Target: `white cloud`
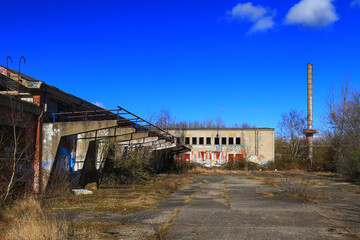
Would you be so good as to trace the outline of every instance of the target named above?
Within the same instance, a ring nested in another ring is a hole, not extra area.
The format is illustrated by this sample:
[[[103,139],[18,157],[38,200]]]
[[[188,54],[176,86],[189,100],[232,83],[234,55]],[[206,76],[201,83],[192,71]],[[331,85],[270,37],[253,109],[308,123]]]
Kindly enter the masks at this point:
[[[102,108],[105,108],[104,104],[102,102],[98,102],[98,101],[92,104],[94,104],[95,105]]]
[[[331,24],[339,19],[336,12],[335,6],[332,4],[333,0],[302,0],[292,7],[287,14],[285,18],[285,24],[297,24],[308,27],[323,27],[327,26]]]
[[[264,17],[262,18],[261,18],[250,28],[249,32],[252,33],[258,31],[264,31],[268,29],[273,28],[274,24],[275,24],[272,17]]]
[[[359,6],[360,8],[360,0],[354,0],[351,2],[351,6]]]
[[[248,33],[252,33],[260,31],[265,31],[265,30],[273,28],[275,24],[273,20],[276,14],[276,11],[271,9],[260,6],[254,6],[251,1],[247,3],[240,3],[235,6],[232,10],[227,12],[227,15],[229,19],[234,20],[244,20],[252,22],[253,24]]]

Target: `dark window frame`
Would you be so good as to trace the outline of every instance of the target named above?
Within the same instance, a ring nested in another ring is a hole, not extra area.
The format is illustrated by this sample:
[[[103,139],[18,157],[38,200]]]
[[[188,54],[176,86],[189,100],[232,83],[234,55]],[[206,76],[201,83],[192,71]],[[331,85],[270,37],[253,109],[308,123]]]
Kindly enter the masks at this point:
[[[222,137],[221,140],[221,145],[227,145],[227,138],[226,137]]]
[[[240,137],[236,137],[236,142],[235,143],[236,145],[240,145],[241,143],[241,138]]]
[[[190,144],[190,138],[189,137],[185,137],[185,144],[188,145]]]
[[[197,145],[197,137],[192,137],[192,145]],[[194,142],[194,140],[195,140],[195,141]]]
[[[211,145],[211,137],[207,137],[206,140],[206,145]]]
[[[220,145],[220,138],[219,137],[215,137],[215,145]]]
[[[228,140],[228,145],[234,145],[234,138],[233,137],[229,137]]]
[[[204,145],[204,137],[199,137],[199,145]]]

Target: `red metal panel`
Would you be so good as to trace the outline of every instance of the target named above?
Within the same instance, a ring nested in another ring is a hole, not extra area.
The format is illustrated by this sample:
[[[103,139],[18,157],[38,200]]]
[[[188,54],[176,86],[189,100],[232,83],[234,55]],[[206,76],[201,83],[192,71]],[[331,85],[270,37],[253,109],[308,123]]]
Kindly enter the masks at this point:
[[[186,163],[185,154],[181,154],[181,163],[184,164]]]
[[[234,155],[235,154],[229,154],[228,157],[229,164],[230,162],[232,164],[233,163]]]
[[[205,158],[204,159],[205,153],[206,152],[200,152],[202,160],[206,159]]]
[[[236,161],[241,163],[242,161],[243,163],[243,154],[236,154],[235,158],[236,156]]]
[[[185,161],[186,163],[190,163],[190,154],[185,154]]]

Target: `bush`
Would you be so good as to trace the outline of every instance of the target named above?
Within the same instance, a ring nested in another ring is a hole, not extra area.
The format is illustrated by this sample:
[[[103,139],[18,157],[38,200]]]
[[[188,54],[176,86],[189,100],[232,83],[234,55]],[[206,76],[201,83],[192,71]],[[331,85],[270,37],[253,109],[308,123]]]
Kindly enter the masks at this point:
[[[152,169],[151,156],[148,148],[142,147],[138,147],[131,150],[125,150],[122,156],[115,156],[115,154],[109,155],[105,161],[104,169],[102,171],[100,178],[100,184],[106,185],[119,184],[139,182],[149,178],[149,175],[153,172]]]
[[[51,182],[48,183],[47,189],[43,197],[47,198],[48,197],[52,197],[63,196],[67,194],[70,194],[72,189],[78,187],[79,187],[79,179],[77,178],[72,178],[69,174],[69,173],[59,170],[54,170],[51,176]]]
[[[224,168],[228,170],[244,170],[245,166],[245,161],[236,161],[232,163],[228,162],[224,165]]]

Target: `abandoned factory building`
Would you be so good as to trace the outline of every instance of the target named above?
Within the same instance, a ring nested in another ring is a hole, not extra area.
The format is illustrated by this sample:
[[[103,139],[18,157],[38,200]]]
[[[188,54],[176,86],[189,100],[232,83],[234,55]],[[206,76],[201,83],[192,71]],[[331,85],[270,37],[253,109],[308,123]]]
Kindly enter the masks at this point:
[[[133,149],[137,146],[147,146],[153,154],[157,170],[163,169],[167,162],[175,158],[184,163],[194,162],[209,167],[248,160],[262,165],[274,160],[274,128],[240,128],[164,130],[121,107],[115,109],[107,110],[78,97],[65,92],[55,87],[14,70],[0,66],[0,155],[2,176],[12,177],[8,173],[13,171],[10,163],[17,161],[16,177],[22,177],[25,188],[30,189],[35,193],[45,192],[53,181],[54,176],[58,173],[72,177],[88,175],[96,176],[104,166],[105,158],[104,150],[106,141],[110,139],[118,143],[120,151]],[[5,187],[0,184],[0,190]]]
[[[274,128],[222,128],[218,129],[200,128],[178,130],[174,129],[170,130],[171,133],[177,136],[177,142],[186,145],[192,150],[186,153],[178,154],[176,158],[180,161],[190,163],[197,163],[206,166],[220,166],[229,162],[229,163],[242,162],[245,158],[249,161],[264,165],[274,160],[275,145],[274,136]]]
[[[11,164],[5,164],[16,160],[19,166],[16,170],[16,177],[24,175],[22,179],[26,179],[25,185],[35,193],[45,192],[54,175],[58,172],[72,176],[96,173],[101,170],[104,163],[104,159],[102,154],[104,143],[107,139],[112,139],[124,148],[139,146],[148,146],[154,153],[159,168],[165,160],[179,153],[190,150],[183,145],[175,143],[175,137],[138,116],[120,107],[110,110],[106,110],[80,98],[65,92],[59,89],[14,70],[0,66],[0,149],[1,170],[6,176],[6,172],[11,172]],[[17,135],[13,136],[14,129]]]

